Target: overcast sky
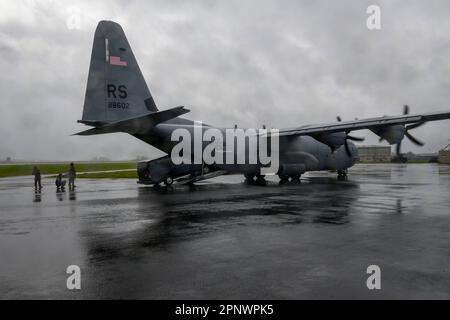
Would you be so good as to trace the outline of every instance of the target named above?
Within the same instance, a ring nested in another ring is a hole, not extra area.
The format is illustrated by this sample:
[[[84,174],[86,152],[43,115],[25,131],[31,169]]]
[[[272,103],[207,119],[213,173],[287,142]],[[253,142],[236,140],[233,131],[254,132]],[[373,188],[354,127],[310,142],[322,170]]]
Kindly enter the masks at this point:
[[[94,31],[98,21],[105,19],[118,21],[125,31],[155,100],[160,109],[183,105],[192,110],[186,117],[220,126],[258,127],[264,124],[280,128],[310,123],[331,122],[339,114],[344,120],[401,113],[403,104],[410,104],[412,113],[450,110],[450,1],[260,1],[63,1],[22,1],[0,2],[0,98],[0,158],[48,160],[80,160],[103,156],[113,159],[128,159],[138,155],[153,156],[155,149],[132,137],[122,133],[85,137],[69,135],[87,128],[76,122],[81,116]],[[414,135],[427,143],[420,150],[404,139],[403,151],[432,152],[445,146],[450,138],[450,121],[433,122],[413,131]],[[371,3],[381,6],[381,30],[368,30],[366,26],[366,9]],[[367,137],[365,144],[378,144],[378,138],[368,130],[352,134]],[[80,28],[70,28],[74,15],[79,14]]]

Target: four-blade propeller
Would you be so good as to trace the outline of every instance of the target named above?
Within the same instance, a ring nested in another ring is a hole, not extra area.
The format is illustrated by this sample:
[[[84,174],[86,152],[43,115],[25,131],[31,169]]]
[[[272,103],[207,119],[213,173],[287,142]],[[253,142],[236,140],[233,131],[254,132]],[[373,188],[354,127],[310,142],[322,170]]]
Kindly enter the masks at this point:
[[[404,126],[404,136],[405,136],[414,144],[419,146],[423,146],[425,144],[424,143],[409,133],[409,129],[410,130],[420,127],[426,123],[425,121],[421,121],[407,126]],[[345,131],[346,135],[344,145],[345,145],[345,149],[348,155],[351,156],[351,153],[348,145],[347,140],[357,141],[360,142],[366,140],[363,138],[351,136],[350,136],[348,131]],[[402,141],[400,141],[396,146],[396,152],[397,156],[401,156],[401,145]],[[408,105],[404,105],[403,111],[403,115],[408,115],[410,109]],[[340,116],[337,116],[336,118],[338,122],[341,122],[342,120]],[[381,136],[380,141],[380,143],[383,139]]]
[[[427,122],[421,121],[423,122],[419,122],[406,126],[405,127],[404,135],[414,144],[419,146],[423,146],[425,144],[424,143],[413,136],[408,132],[409,130],[417,128],[425,124]],[[397,144],[396,148],[396,152],[397,156],[401,156],[401,141]],[[408,105],[404,105],[403,114],[408,116],[409,112],[409,107]]]
[[[346,134],[344,142],[345,149],[348,156],[350,156],[352,155],[350,149],[348,145],[348,140],[361,142],[365,140],[365,138],[359,137],[355,137],[348,134],[348,131],[345,131]],[[340,116],[337,116],[336,118],[338,122],[341,122],[342,120]]]

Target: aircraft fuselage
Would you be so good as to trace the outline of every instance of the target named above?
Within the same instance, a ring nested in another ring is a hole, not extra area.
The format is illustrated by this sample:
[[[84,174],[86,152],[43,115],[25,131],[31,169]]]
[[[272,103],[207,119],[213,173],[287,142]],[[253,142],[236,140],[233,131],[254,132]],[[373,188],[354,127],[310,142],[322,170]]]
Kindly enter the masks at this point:
[[[357,151],[356,147],[353,143],[348,142],[350,154],[347,153],[343,145],[337,148],[333,151],[329,146],[309,136],[280,136],[278,147],[278,158],[279,168],[275,174],[284,174],[288,176],[300,174],[309,171],[334,170],[339,171],[344,171],[348,168],[354,165],[357,159]],[[172,133],[177,129],[184,129],[190,132],[192,137],[191,146],[191,150],[194,150],[194,124],[189,120],[179,118],[177,121],[170,121],[157,125],[149,135],[134,135],[138,138],[171,155],[173,148],[179,141],[172,141]],[[217,169],[224,170],[232,174],[259,175],[263,166],[258,160],[257,163],[250,163],[247,155],[245,163],[239,163],[238,161],[218,163],[214,163],[213,167]],[[213,128],[222,131],[225,138],[226,129],[220,128],[215,128],[204,124],[201,132]],[[245,145],[244,152],[248,155],[249,149],[248,136]],[[233,151],[235,155],[239,152],[236,141],[233,146]],[[210,142],[208,141],[202,141],[202,152]],[[226,139],[224,138],[224,150],[226,149]],[[194,157],[190,157],[194,165]],[[184,158],[189,158],[185,154]],[[269,149],[269,153],[273,151]]]

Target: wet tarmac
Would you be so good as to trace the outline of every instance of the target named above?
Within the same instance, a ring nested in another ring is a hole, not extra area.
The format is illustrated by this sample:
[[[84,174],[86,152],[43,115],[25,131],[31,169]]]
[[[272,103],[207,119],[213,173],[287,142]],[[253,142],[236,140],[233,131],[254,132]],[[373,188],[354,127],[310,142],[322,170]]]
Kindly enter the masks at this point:
[[[77,299],[90,298],[185,299],[347,299],[450,298],[450,166],[430,164],[384,164],[380,165],[358,165],[351,169],[348,181],[338,181],[333,173],[314,173],[305,175],[300,183],[279,185],[276,179],[269,179],[268,186],[248,186],[241,176],[223,176],[191,186],[175,186],[169,189],[138,186],[134,180],[78,180],[76,192],[57,193],[50,180],[45,180],[42,193],[34,193],[31,177],[0,179],[0,298]],[[74,264],[81,268],[81,290],[69,291],[66,286],[66,267]],[[381,268],[381,290],[368,290],[366,268],[374,264]]]

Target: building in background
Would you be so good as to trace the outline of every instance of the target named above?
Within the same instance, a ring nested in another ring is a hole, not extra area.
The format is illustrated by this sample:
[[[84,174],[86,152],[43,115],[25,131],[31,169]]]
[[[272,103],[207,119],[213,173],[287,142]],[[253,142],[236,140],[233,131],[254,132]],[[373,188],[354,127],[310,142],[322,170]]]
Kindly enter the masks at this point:
[[[438,161],[438,154],[436,153],[423,153],[417,154],[410,152],[409,152],[404,155],[406,158],[408,163],[409,162],[424,163],[428,162],[433,163],[437,163]]]
[[[361,162],[390,162],[391,160],[391,146],[379,146],[376,145],[372,146],[359,146],[357,147],[358,151],[358,161]]]
[[[438,162],[442,164],[450,164],[450,144],[439,151],[438,158]]]

